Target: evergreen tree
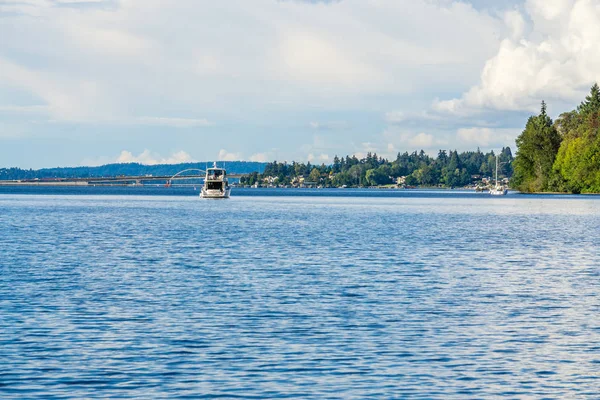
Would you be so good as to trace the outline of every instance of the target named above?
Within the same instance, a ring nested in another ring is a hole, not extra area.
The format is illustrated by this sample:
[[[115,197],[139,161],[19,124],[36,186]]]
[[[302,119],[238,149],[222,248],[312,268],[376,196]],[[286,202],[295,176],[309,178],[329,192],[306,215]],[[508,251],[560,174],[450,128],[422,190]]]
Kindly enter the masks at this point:
[[[527,123],[525,129],[517,139],[517,154],[514,161],[514,170],[513,185],[523,192],[536,192],[548,190],[554,174],[553,165],[559,148],[561,143],[561,139],[551,119],[546,112],[546,103],[542,101],[540,114],[529,118]]]
[[[437,160],[439,164],[439,165],[443,166],[447,164],[448,158],[446,151],[440,149],[438,153]]]
[[[591,113],[597,113],[600,109],[600,89],[597,83],[594,83],[590,90],[590,94],[586,97],[585,101],[581,103],[578,107],[577,111],[583,115],[587,115]]]
[[[340,160],[337,155],[334,156],[333,165],[333,171],[334,173],[338,173],[341,172],[341,164]]]

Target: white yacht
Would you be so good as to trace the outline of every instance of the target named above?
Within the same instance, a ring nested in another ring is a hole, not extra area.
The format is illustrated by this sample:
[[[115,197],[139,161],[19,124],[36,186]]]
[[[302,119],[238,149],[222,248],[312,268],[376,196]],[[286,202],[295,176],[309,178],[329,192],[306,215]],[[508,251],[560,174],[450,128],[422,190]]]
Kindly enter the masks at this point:
[[[202,188],[200,194],[200,198],[229,198],[231,189],[228,183],[228,181],[225,168],[218,168],[215,161],[212,168],[207,169],[203,187]]]
[[[508,189],[502,185],[499,185],[498,180],[498,165],[499,167],[498,160],[498,156],[496,156],[496,170],[495,183],[495,187],[489,190],[489,194],[495,196],[499,196],[506,195],[508,191]]]

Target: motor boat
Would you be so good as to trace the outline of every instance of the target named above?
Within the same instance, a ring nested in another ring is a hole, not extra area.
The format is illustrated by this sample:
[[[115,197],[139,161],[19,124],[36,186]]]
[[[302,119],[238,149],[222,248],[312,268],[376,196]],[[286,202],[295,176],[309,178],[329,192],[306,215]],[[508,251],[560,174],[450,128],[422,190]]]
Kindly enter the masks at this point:
[[[212,168],[207,168],[203,186],[200,193],[200,197],[203,198],[218,199],[229,198],[231,190],[228,181],[226,171],[224,168],[219,168],[215,162]]]

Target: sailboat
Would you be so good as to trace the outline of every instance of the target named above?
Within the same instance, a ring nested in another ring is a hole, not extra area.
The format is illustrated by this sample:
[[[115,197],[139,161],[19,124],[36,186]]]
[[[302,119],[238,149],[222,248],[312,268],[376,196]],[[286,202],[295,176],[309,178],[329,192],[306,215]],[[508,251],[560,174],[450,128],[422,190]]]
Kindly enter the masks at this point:
[[[498,183],[498,171],[499,165],[498,160],[498,156],[496,156],[496,164],[495,183],[495,187],[489,190],[489,194],[495,196],[499,196],[506,195],[508,191],[508,189]]]

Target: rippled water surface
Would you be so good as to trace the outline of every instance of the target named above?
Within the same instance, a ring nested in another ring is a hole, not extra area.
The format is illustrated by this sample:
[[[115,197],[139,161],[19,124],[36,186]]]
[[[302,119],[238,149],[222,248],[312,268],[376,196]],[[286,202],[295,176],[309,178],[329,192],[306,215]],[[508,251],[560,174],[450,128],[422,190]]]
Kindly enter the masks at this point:
[[[277,190],[266,196],[234,196],[230,200],[209,201],[190,196],[0,194],[0,398],[230,398],[497,398],[597,398],[600,391],[600,197],[508,196],[503,198],[447,193],[414,192],[407,195],[336,195],[344,191],[320,191],[318,196],[279,196]]]

